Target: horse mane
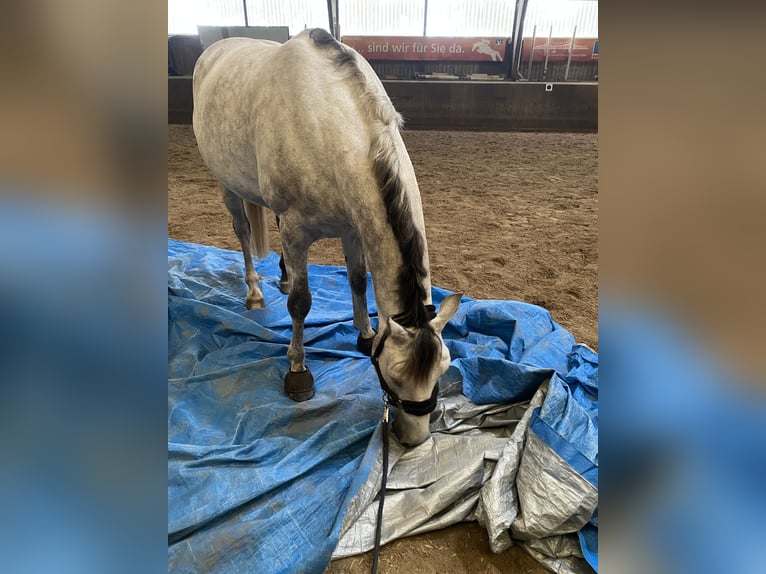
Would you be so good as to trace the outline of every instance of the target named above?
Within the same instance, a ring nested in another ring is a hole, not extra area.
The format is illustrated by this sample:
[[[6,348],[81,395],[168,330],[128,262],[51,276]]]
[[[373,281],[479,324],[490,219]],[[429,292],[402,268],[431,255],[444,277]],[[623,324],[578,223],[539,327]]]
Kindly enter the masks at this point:
[[[317,47],[333,51],[332,59],[338,68],[346,72],[357,88],[360,101],[369,117],[380,125],[370,146],[369,156],[386,211],[387,219],[397,241],[403,264],[398,279],[399,296],[405,311],[393,317],[400,325],[417,328],[414,334],[413,353],[406,370],[416,381],[427,378],[442,348],[430,324],[432,316],[425,304],[427,297],[424,282],[428,275],[425,265],[425,239],[416,227],[403,183],[399,175],[400,167],[393,136],[403,124],[402,117],[394,108],[385,92],[367,79],[360,67],[354,52],[341,44],[325,30],[317,28],[312,30],[309,35]]]

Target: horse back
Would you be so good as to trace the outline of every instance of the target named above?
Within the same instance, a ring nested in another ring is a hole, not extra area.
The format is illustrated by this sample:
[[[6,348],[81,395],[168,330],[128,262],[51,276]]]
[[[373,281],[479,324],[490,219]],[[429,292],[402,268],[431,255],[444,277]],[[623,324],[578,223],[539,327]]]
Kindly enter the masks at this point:
[[[305,30],[284,44],[236,38],[220,41],[208,48],[198,61],[194,79],[194,129],[203,158],[216,176],[223,184],[248,200],[264,204],[278,213],[294,208],[306,213],[322,214],[327,220],[349,218],[349,210],[364,200],[359,195],[378,192],[370,167],[370,148],[386,120],[370,114],[369,103],[360,98],[359,78],[352,78],[336,60],[333,51],[317,45]],[[378,79],[363,59],[359,57],[364,89],[388,99]]]

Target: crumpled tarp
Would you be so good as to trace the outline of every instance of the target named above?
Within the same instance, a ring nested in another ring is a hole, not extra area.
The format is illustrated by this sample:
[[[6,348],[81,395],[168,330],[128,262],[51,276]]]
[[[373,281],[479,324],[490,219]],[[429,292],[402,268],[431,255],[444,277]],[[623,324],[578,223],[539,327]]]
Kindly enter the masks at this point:
[[[245,310],[242,253],[169,240],[168,534],[170,572],[323,572],[331,558],[364,552],[372,546],[382,464],[379,420],[382,413],[381,391],[370,360],[357,351],[350,292],[344,267],[308,266],[313,302],[305,330],[306,359],[315,379],[315,397],[297,404],[283,394],[283,377],[289,366],[286,351],[290,336],[290,318],[278,286],[278,256],[273,253],[256,264],[267,309]],[[453,361],[440,383],[439,404],[431,419],[432,440],[408,450],[392,440],[382,542],[475,519],[487,529],[492,549],[499,552],[517,542],[554,572],[586,572],[597,567],[598,446],[597,353],[579,344],[540,307],[513,301],[482,301],[466,298],[442,333]],[[449,292],[434,287],[433,300],[437,306]],[[371,286],[367,295],[371,315],[376,313]]]

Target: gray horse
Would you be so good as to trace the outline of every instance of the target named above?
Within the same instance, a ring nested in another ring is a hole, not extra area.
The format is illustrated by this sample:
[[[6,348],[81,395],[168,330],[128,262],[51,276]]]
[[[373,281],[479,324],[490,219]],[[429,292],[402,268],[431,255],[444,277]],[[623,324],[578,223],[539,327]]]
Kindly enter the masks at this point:
[[[459,307],[460,294],[452,294],[444,300],[437,315],[431,305],[430,271],[420,194],[413,167],[400,134],[401,119],[369,64],[354,50],[339,43],[323,29],[303,31],[285,43],[239,38],[224,39],[210,46],[199,59],[194,70],[194,130],[203,159],[218,180],[244,254],[248,309],[263,308],[264,302],[250,254],[262,258],[268,253],[267,208],[276,214],[283,251],[281,289],[288,294],[287,307],[292,319],[292,338],[287,352],[291,367],[285,378],[285,392],[296,401],[313,397],[313,378],[306,367],[303,341],[304,321],[312,305],[307,273],[308,248],[316,240],[327,237],[341,238],[353,301],[354,326],[359,332],[358,347],[367,354],[373,353],[382,383],[398,400],[394,404],[426,403],[436,395],[438,379],[449,367],[450,357],[440,332]],[[429,415],[396,409],[393,429],[403,444],[416,445],[429,438]],[[368,266],[372,276],[381,333],[371,328],[366,299]]]

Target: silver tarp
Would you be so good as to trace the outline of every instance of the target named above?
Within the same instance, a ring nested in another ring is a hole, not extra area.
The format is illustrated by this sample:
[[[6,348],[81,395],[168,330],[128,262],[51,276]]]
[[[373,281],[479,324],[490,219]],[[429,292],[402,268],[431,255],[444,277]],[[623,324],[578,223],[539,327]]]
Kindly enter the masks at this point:
[[[529,429],[533,410],[543,404],[548,387],[546,381],[529,401],[513,404],[474,405],[461,392],[459,383],[441,389],[439,405],[431,420],[432,438],[416,448],[404,449],[391,434],[389,468],[381,542],[385,544],[399,538],[439,529],[463,521],[477,521],[486,528],[492,551],[501,552],[517,542],[552,572],[577,574],[593,572],[582,556],[576,532],[589,521],[597,505],[597,489],[574,470]],[[363,553],[373,548],[383,459],[379,453],[368,479],[351,504],[345,518],[340,540],[333,554],[337,558]],[[372,439],[380,444],[381,426]]]

